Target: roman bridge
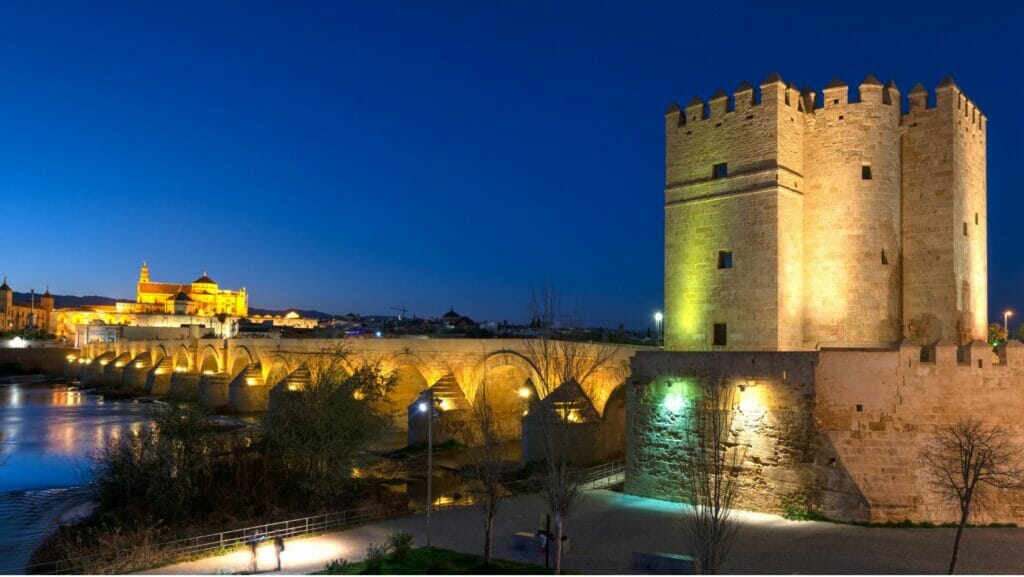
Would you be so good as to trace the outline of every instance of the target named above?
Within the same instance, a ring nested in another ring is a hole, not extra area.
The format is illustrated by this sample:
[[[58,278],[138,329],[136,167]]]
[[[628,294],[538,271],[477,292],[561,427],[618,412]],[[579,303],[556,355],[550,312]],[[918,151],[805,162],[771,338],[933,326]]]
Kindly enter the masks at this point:
[[[472,405],[484,383],[488,388],[488,398],[494,405],[522,414],[526,402],[542,401],[551,391],[539,390],[537,384],[554,381],[542,379],[522,339],[424,339],[420,338],[312,339],[262,338],[194,339],[168,340],[133,340],[90,344],[69,357],[69,371],[81,378],[82,385],[99,384],[144,388],[153,395],[177,394],[197,398],[201,404],[213,408],[227,407],[240,413],[265,410],[272,398],[272,390],[297,390],[309,383],[312,359],[345,351],[342,362],[350,373],[363,364],[378,363],[397,380],[388,404],[398,420],[404,420],[405,411],[427,388],[451,397],[452,405]],[[577,387],[598,415],[604,416],[610,398],[624,399],[622,387],[628,375],[630,358],[643,347],[616,346],[612,360]],[[607,345],[582,345],[584,349],[600,355]]]

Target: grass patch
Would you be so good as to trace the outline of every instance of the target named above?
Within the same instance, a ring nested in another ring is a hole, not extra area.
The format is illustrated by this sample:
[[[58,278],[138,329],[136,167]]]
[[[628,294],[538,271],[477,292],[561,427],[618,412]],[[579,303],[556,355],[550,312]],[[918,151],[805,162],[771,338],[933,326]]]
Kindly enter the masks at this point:
[[[414,443],[397,450],[386,452],[383,456],[390,458],[402,458],[427,453],[427,443]],[[437,452],[451,451],[467,447],[454,439],[450,439],[446,442],[434,445],[434,451]]]
[[[327,565],[324,570],[317,573],[325,575],[342,574],[539,574],[551,572],[540,566],[497,559],[493,559],[490,566],[483,565],[483,556],[459,553],[451,550],[434,547],[423,547],[410,550],[398,559],[394,554],[385,556],[379,566],[371,569],[366,562],[355,563],[333,562]]]

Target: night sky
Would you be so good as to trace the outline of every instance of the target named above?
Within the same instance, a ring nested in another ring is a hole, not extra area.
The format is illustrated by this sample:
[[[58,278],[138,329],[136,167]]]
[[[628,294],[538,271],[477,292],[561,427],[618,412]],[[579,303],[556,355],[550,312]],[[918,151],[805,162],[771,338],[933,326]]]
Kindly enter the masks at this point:
[[[15,288],[133,298],[139,266],[146,259],[155,281],[190,282],[205,270],[224,287],[248,287],[251,306],[385,314],[402,305],[419,316],[439,316],[451,306],[477,320],[527,320],[531,285],[555,284],[564,309],[589,324],[643,328],[663,300],[663,112],[668,103],[735,89],[745,79],[756,85],[772,70],[798,85],[821,89],[836,75],[855,87],[868,73],[897,83],[904,97],[918,80],[930,90],[948,73],[988,117],[990,304],[995,321],[1005,306],[1024,307],[1018,225],[1024,202],[1015,172],[1022,166],[1023,4],[802,2],[785,11],[776,3],[539,2],[173,2],[82,3],[10,1],[0,3],[0,270]]]

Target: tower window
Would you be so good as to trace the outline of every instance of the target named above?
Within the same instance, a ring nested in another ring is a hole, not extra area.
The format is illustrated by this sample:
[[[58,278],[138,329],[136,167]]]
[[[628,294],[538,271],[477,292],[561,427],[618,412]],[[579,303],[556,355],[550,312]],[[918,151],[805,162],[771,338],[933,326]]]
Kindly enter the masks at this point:
[[[862,180],[872,180],[872,174],[871,167],[868,163],[862,166]]]
[[[712,178],[715,179],[725,178],[728,174],[727,163],[713,164],[712,174]]]
[[[979,214],[977,213],[975,213],[975,224],[978,225],[979,225]]]
[[[888,265],[889,261],[885,252],[884,249],[881,252],[881,264],[884,265]]]
[[[718,251],[718,269],[729,269],[733,268],[733,256],[731,251]]]
[[[727,346],[727,323],[715,323],[713,326],[713,346]]]
[[[968,226],[967,222],[964,222],[963,225],[963,236],[968,236]]]

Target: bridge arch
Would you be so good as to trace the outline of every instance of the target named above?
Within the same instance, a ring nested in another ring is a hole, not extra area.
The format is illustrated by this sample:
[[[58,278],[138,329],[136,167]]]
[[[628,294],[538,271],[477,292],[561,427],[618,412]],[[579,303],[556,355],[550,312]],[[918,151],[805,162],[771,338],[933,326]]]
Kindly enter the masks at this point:
[[[243,346],[238,346],[233,349],[229,365],[229,372],[232,377],[236,376],[244,370],[248,366],[255,363],[256,361],[247,347]]]
[[[535,364],[528,358],[513,350],[504,349],[487,353],[478,360],[474,369],[474,390],[466,393],[474,406],[478,405],[486,394],[487,401],[497,416],[502,429],[508,429],[507,433],[513,437],[519,436],[519,419],[541,398],[536,384],[542,382]]]
[[[198,372],[205,374],[219,373],[223,371],[221,358],[219,352],[211,345],[206,345],[200,352],[198,356]]]
[[[157,366],[163,359],[167,357],[167,352],[163,345],[158,344],[150,350],[152,366]]]
[[[292,371],[287,363],[278,357],[270,357],[263,360],[261,364],[263,371],[263,377],[266,384],[272,387],[276,385],[286,378]]]
[[[188,350],[185,346],[179,346],[176,350],[172,360],[175,373],[176,372],[194,372],[192,358]]]
[[[415,400],[421,392],[427,389],[430,385],[419,365],[408,362],[395,365],[392,373],[395,379],[395,384],[389,396],[389,404],[399,411],[403,410]]]

